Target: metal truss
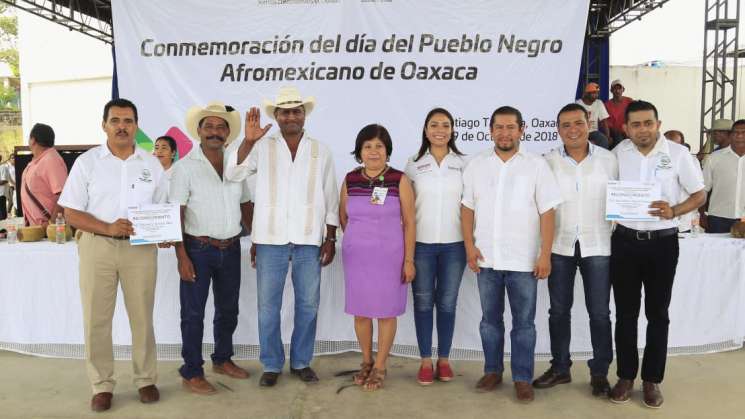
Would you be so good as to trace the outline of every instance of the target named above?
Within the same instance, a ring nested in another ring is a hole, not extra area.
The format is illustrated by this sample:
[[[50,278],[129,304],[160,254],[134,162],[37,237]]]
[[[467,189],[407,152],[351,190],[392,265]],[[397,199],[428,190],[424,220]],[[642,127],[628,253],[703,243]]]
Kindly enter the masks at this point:
[[[588,21],[587,35],[591,37],[606,37],[635,21],[640,20],[645,15],[662,6],[670,0],[591,0]]]
[[[702,88],[701,121],[700,144],[704,147],[706,136],[715,119],[726,118],[735,119],[736,105],[738,57],[742,56],[742,51],[738,50],[739,22],[739,0],[706,0]]]
[[[70,30],[74,30],[109,44],[113,44],[113,34],[111,8],[111,2],[107,0],[0,0],[0,2],[5,3],[66,27]]]

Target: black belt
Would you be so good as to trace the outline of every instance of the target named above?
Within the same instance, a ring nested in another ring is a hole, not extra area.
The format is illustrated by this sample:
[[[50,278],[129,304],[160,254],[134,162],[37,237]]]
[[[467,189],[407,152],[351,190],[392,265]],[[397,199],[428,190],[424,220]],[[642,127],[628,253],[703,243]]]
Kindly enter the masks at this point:
[[[646,241],[659,239],[677,235],[678,231],[678,227],[658,230],[637,230],[628,228],[622,225],[618,224],[615,229],[614,234],[618,234],[629,239],[641,241]]]

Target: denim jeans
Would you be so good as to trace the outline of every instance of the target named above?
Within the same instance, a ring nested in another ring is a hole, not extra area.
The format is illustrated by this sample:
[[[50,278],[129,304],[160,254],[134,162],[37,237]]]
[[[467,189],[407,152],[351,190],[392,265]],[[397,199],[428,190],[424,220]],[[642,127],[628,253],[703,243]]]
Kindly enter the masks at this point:
[[[294,324],[290,347],[290,367],[296,369],[301,369],[309,366],[313,356],[320,294],[320,247],[311,245],[296,245],[291,243],[284,245],[256,245],[256,256],[260,359],[265,372],[281,372],[285,362],[285,354],[281,338],[281,309],[286,277],[291,262],[292,268],[291,277],[295,296],[294,313]]]
[[[179,369],[180,374],[187,379],[204,375],[203,367],[202,347],[205,308],[211,282],[214,298],[215,312],[213,321],[214,341],[214,352],[211,357],[213,363],[220,364],[231,359],[233,352],[232,336],[236,328],[239,309],[240,279],[240,242],[236,241],[225,250],[187,238],[184,243],[188,255],[193,265],[196,277],[194,282],[180,281],[180,305],[183,365]]]
[[[738,219],[732,219],[710,215],[708,215],[707,218],[708,223],[707,227],[707,233],[729,233],[731,228],[733,224],[740,220]]]
[[[610,256],[599,256],[581,257],[580,242],[576,242],[574,256],[551,255],[552,270],[548,280],[548,286],[550,298],[549,327],[553,368],[560,373],[568,373],[572,363],[570,359],[571,319],[574,291],[574,283],[577,267],[579,267],[584,287],[585,302],[590,322],[590,333],[594,357],[587,362],[592,376],[606,376],[613,357],[612,336],[609,305],[610,295]]]
[[[436,305],[437,313],[438,357],[448,358],[452,343],[455,321],[457,298],[466,263],[464,242],[440,243],[431,244],[416,242],[415,259],[416,276],[412,284],[416,333],[421,358],[429,358],[432,354],[433,309]]]
[[[511,345],[511,362],[512,378],[514,382],[531,382],[534,374],[534,356],[536,340],[535,318],[536,308],[537,281],[532,272],[523,272],[496,270],[483,267],[477,275],[478,287],[483,316],[479,326],[485,360],[484,373],[502,373],[504,369],[503,361],[504,353],[504,324],[503,317],[505,288],[509,299],[512,316]]]

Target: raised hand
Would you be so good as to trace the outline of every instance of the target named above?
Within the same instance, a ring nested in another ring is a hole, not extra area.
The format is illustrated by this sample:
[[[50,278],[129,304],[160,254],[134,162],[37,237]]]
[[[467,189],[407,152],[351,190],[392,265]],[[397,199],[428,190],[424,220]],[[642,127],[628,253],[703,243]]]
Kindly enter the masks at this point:
[[[262,128],[260,121],[260,110],[256,107],[252,107],[246,112],[245,121],[245,134],[244,139],[250,143],[254,143],[264,136],[271,128],[273,124],[268,124]]]

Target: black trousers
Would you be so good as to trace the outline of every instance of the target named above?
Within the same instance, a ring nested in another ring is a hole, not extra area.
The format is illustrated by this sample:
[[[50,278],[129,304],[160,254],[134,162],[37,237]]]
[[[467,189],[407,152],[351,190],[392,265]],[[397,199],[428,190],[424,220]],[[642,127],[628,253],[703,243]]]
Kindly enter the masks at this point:
[[[1,195],[0,196],[0,220],[3,220],[7,218],[7,204],[6,197]]]
[[[617,361],[617,374],[619,378],[632,380],[636,378],[639,367],[637,340],[638,317],[640,311],[642,286],[644,290],[645,315],[648,321],[641,376],[643,381],[658,383],[663,381],[666,362],[669,320],[668,311],[679,252],[678,235],[650,240],[639,240],[627,237],[614,232],[611,241],[610,276],[616,308],[615,338]]]

